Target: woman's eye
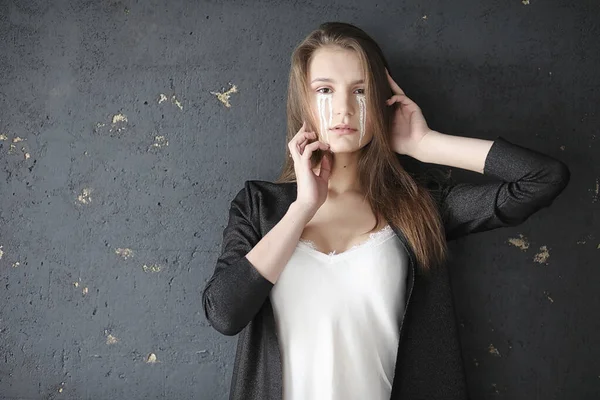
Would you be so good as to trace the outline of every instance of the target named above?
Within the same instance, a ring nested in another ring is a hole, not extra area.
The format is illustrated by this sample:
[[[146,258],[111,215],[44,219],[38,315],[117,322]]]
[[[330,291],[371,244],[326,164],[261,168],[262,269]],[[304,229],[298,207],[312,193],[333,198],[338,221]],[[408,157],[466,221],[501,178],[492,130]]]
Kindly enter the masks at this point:
[[[317,92],[323,94],[330,94],[328,93],[323,93],[322,90],[331,90],[328,88],[321,88],[317,89]],[[364,89],[355,89],[358,91],[363,91],[360,93],[357,94],[365,94]]]

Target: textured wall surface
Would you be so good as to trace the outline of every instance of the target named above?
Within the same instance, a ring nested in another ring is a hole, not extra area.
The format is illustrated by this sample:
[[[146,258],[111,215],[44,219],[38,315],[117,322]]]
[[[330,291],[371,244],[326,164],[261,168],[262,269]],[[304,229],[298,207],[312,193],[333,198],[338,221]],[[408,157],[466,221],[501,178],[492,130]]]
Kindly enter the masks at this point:
[[[224,2],[104,0],[50,1],[0,0],[0,399],[226,399],[237,338],[221,336],[206,323],[201,306],[201,290],[214,268],[231,199],[247,179],[275,180],[285,152],[285,101],[290,54],[295,45],[322,21],[337,20],[358,24],[380,43],[390,63],[393,77],[422,108],[431,127],[444,133],[490,139],[498,135],[561,159],[571,168],[571,183],[550,209],[540,211],[519,227],[477,234],[453,243],[452,277],[470,393],[473,399],[597,399],[600,395],[600,291],[600,133],[600,75],[600,12],[596,2],[518,1],[330,1],[230,1]],[[457,170],[451,173],[465,180],[482,179],[478,174]]]

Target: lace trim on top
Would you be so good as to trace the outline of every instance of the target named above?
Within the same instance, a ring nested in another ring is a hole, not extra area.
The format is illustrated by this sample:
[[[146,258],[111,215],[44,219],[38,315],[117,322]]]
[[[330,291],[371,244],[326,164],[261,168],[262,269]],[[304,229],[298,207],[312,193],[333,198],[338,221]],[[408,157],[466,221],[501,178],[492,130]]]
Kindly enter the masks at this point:
[[[329,253],[327,255],[331,256],[344,254],[360,247],[370,245],[374,245],[380,241],[388,237],[395,233],[389,224],[385,226],[385,227],[378,231],[370,234],[367,240],[355,245],[341,253],[336,253],[335,250]],[[326,254],[317,249],[316,245],[313,241],[306,239],[301,238],[299,241],[307,245],[312,249],[322,254]]]

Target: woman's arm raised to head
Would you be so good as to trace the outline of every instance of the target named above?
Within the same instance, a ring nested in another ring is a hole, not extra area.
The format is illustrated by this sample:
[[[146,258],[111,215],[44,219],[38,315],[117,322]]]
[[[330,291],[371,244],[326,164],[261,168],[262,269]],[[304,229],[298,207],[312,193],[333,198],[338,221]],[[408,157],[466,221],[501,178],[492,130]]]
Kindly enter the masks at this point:
[[[236,335],[252,320],[267,298],[271,289],[290,258],[298,242],[304,227],[311,217],[308,212],[296,203],[292,203],[284,217],[262,239],[253,224],[251,184],[247,181],[244,188],[237,194],[231,203],[228,224],[223,233],[222,249],[213,274],[205,286],[202,297],[204,312],[207,319],[216,330],[226,335]]]
[[[439,134],[437,138],[433,135],[429,143],[438,142],[430,150],[429,156],[423,154],[421,161],[458,167],[479,172],[500,179],[496,182],[449,184],[442,188],[440,203],[447,239],[452,240],[472,233],[484,231],[506,226],[515,226],[523,222],[530,216],[542,208],[550,206],[556,197],[564,190],[570,179],[570,171],[564,163],[545,154],[512,143],[502,137],[497,137],[494,142]],[[424,139],[423,144],[427,143],[427,135]]]

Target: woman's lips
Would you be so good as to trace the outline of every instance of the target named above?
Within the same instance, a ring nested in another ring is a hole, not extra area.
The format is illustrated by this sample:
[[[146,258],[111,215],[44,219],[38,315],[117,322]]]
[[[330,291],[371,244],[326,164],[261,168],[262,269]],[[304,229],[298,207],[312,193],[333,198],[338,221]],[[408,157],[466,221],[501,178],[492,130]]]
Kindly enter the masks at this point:
[[[357,131],[356,129],[346,128],[334,128],[330,130],[339,135],[343,135],[355,133]]]

